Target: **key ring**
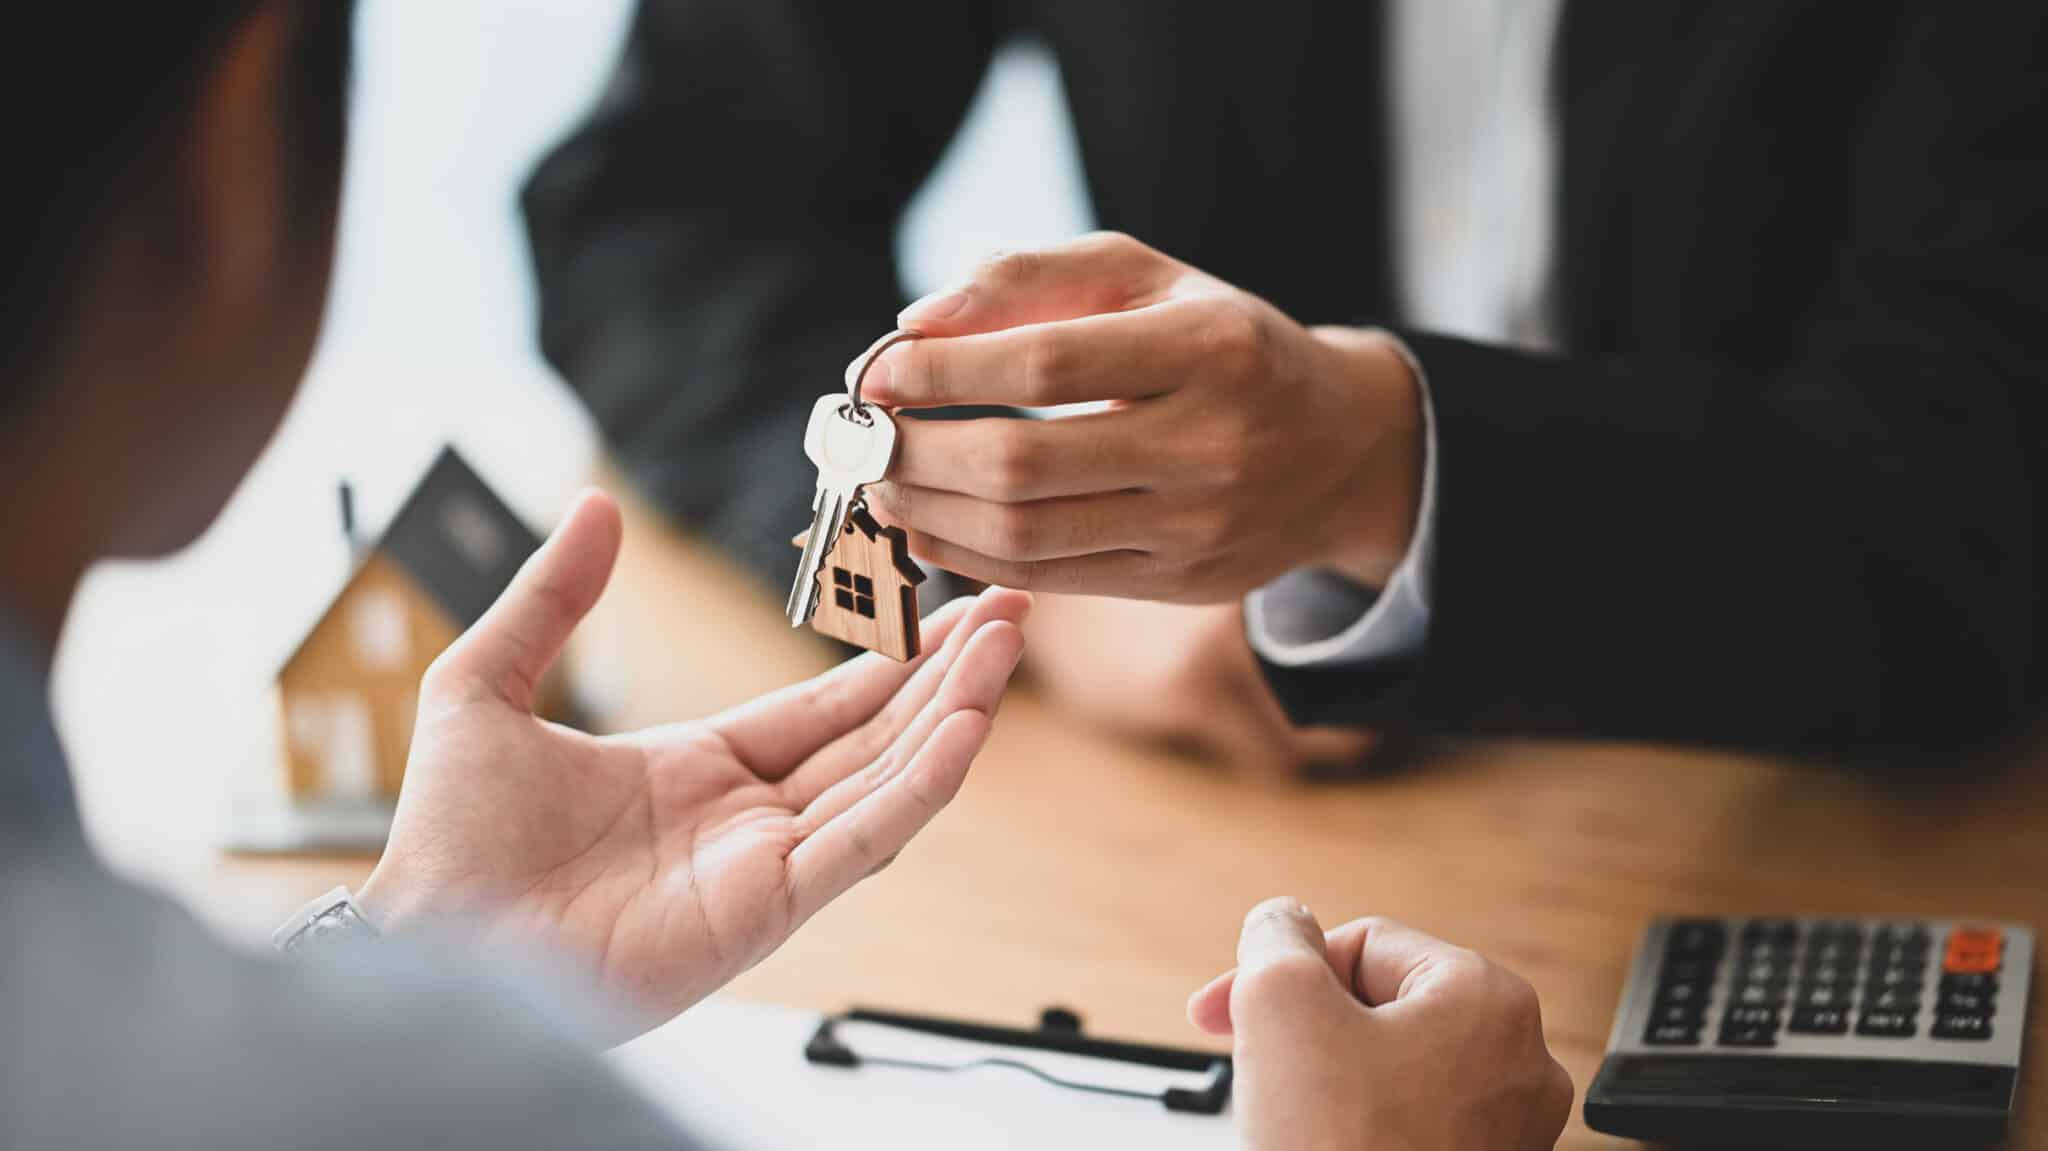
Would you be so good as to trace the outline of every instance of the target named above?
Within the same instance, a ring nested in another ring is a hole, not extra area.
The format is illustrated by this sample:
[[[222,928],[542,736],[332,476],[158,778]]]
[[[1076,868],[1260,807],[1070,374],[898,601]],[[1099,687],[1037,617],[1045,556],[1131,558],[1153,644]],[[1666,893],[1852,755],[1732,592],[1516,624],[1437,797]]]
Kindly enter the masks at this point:
[[[846,369],[845,377],[850,399],[849,407],[841,409],[842,415],[863,425],[871,423],[872,417],[861,397],[861,387],[865,374],[884,351],[898,343],[922,337],[923,333],[909,329],[897,329],[878,339]]]

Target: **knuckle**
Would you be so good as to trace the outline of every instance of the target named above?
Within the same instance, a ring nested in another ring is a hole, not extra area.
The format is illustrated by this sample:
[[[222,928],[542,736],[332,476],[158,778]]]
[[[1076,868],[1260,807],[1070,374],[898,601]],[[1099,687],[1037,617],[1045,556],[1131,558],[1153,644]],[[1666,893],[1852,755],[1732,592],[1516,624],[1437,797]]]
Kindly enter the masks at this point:
[[[1056,403],[1080,367],[1081,355],[1074,341],[1056,336],[1054,328],[1040,334],[1028,343],[1025,352],[1021,390],[1027,406],[1048,406]]]
[[[1399,921],[1383,915],[1368,915],[1354,920],[1348,926],[1354,927],[1368,938],[1385,933],[1390,930],[1400,930],[1406,927]]]
[[[1250,470],[1250,453],[1243,434],[1227,424],[1219,429],[1209,449],[1207,469],[1212,482],[1225,488],[1236,488],[1244,482]]]
[[[1498,972],[1490,962],[1478,953],[1462,948],[1452,948],[1437,961],[1436,970],[1446,983],[1485,995],[1498,996],[1501,992]]]
[[[1575,1085],[1568,1070],[1552,1056],[1550,1063],[1551,1120],[1548,1126],[1553,1133],[1558,1132],[1568,1123],[1576,1093]]]
[[[999,558],[1024,561],[1036,558],[1035,550],[1039,542],[1040,531],[1035,515],[1027,509],[1011,506],[1002,506],[992,510],[987,521],[987,543],[990,553]]]
[[[1000,287],[1010,287],[1030,281],[1042,270],[1044,259],[1040,253],[1028,250],[1000,250],[992,253],[979,264],[973,276],[974,281]]]
[[[1512,1028],[1522,1031],[1541,1031],[1541,999],[1532,984],[1518,974],[1474,954],[1466,962],[1471,965],[1478,979],[1483,980],[1489,997],[1496,1005],[1496,1016]]]
[[[1093,231],[1082,238],[1082,243],[1086,246],[1107,254],[1133,255],[1150,251],[1148,247],[1126,232],[1111,229]]]
[[[1262,363],[1266,349],[1267,329],[1264,315],[1251,301],[1237,297],[1228,297],[1209,304],[1200,328],[1200,341],[1211,360],[1235,372],[1243,373]]]
[[[879,506],[882,511],[895,520],[913,523],[918,509],[916,499],[908,485],[886,481],[864,489],[870,498],[870,502]]]
[[[1040,444],[1032,429],[1020,421],[1007,421],[997,427],[991,441],[987,463],[989,484],[992,497],[999,500],[1019,500],[1027,498],[1033,493],[1041,477],[1044,462]]]
[[[1558,1114],[1560,1125],[1567,1120],[1571,1103],[1575,1095],[1575,1086],[1567,1069],[1553,1056],[1548,1056],[1547,1087],[1554,1112]]]
[[[942,403],[947,401],[949,384],[947,374],[934,359],[930,347],[919,341],[910,341],[890,349],[885,355],[891,362],[891,371],[897,374],[900,389],[905,395],[922,396],[927,402]]]
[[[1482,956],[1464,949],[1452,947],[1428,956],[1410,977],[1425,979],[1430,987],[1470,1008],[1476,1018],[1483,1019],[1491,1026],[1500,1026],[1514,1018],[1513,1012],[1502,1001],[1490,963]]]

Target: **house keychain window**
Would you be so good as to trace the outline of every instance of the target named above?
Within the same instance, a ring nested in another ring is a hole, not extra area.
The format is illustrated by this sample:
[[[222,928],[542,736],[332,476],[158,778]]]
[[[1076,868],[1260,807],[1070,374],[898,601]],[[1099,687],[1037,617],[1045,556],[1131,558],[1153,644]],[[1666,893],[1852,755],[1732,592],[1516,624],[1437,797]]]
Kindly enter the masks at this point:
[[[853,574],[845,568],[834,565],[833,572],[835,591],[834,597],[836,606],[852,611],[865,618],[875,619],[874,582],[867,576]]]

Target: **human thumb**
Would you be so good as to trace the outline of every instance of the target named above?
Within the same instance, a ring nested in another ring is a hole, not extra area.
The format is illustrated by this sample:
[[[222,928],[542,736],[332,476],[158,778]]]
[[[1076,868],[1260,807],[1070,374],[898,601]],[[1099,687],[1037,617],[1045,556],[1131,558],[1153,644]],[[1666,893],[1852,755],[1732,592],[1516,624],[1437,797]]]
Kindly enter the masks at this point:
[[[1230,1017],[1239,1036],[1252,1027],[1286,1029],[1296,1021],[1309,1021],[1352,999],[1329,966],[1324,932],[1311,912],[1295,898],[1276,898],[1257,904],[1245,919],[1238,947],[1238,967],[1229,992]]]
[[[605,491],[589,489],[582,493],[550,538],[524,564],[494,604],[434,663],[423,690],[428,696],[495,697],[527,711],[533,707],[539,681],[559,655],[570,634],[592,608],[606,586],[619,550],[623,531],[619,508]]]

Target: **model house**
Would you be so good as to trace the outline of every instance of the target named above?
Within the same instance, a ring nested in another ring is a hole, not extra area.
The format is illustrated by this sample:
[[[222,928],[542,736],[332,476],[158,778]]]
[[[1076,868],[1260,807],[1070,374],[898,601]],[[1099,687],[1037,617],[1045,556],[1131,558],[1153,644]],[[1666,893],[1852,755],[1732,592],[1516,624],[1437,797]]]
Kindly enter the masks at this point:
[[[838,543],[825,555],[820,576],[820,601],[811,625],[818,632],[899,660],[908,660],[919,653],[919,620],[917,589],[926,576],[909,554],[903,529],[882,526],[858,504],[848,515]],[[805,539],[800,535],[795,542],[800,549]]]
[[[411,740],[421,677],[433,660],[496,599],[541,541],[452,449],[444,449],[373,547],[361,548],[349,581],[276,675],[288,792],[294,802],[390,802],[397,796]],[[345,531],[350,515],[344,490]]]

